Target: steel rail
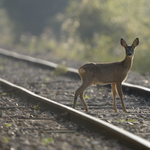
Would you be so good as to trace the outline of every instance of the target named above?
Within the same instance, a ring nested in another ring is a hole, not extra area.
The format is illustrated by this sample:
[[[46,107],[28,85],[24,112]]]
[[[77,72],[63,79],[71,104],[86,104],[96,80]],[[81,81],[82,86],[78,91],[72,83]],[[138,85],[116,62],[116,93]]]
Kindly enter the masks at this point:
[[[59,65],[57,64],[52,62],[36,58],[30,56],[24,55],[14,52],[0,48],[0,55],[2,55],[6,57],[9,57],[10,58],[19,60],[29,62],[27,63],[32,63],[32,64],[40,66],[44,68],[51,69],[55,69],[61,65]],[[80,79],[80,75],[79,77],[77,69],[67,67],[65,68],[66,70],[66,75],[72,76],[73,78]]]
[[[150,148],[150,142],[129,132],[119,128],[106,122],[96,118],[89,115],[76,110],[72,108],[58,103],[54,101],[35,94],[35,93],[32,92],[22,87],[16,85],[5,80],[0,78],[0,86],[4,87],[2,88],[7,88],[12,89],[13,92],[18,94],[22,96],[20,97],[25,97],[31,102],[41,103],[41,105],[45,106],[50,110],[58,113],[65,114],[66,118],[67,119],[78,124],[87,128],[97,133],[104,134],[111,137],[116,138],[125,145],[126,145],[129,147],[139,150],[149,150]],[[62,115],[59,116],[62,117]]]
[[[20,60],[23,61],[34,64],[35,65],[41,66],[42,68],[53,69],[53,70],[57,68],[59,65],[55,63],[40,59],[25,55],[24,55],[14,52],[0,48],[0,55],[14,59]],[[144,97],[149,97],[150,95],[150,89],[145,87],[132,84],[131,84],[124,82],[123,84],[122,82],[122,87],[123,91],[128,92],[130,94],[134,94]],[[78,70],[73,68],[67,67],[66,66],[66,71],[65,75],[70,76],[76,79],[80,79],[80,77],[78,73]],[[110,87],[110,85],[105,85],[108,86]]]

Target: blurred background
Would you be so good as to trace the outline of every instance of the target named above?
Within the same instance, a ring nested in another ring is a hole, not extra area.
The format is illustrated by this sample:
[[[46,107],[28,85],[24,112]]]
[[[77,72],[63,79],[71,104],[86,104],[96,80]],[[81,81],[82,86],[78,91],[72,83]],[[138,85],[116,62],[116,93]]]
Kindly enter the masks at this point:
[[[8,49],[19,49],[21,54],[24,51],[29,51],[29,53],[33,53],[46,51],[46,52],[64,59],[68,58],[85,62],[89,61],[100,62],[109,62],[122,60],[125,56],[124,48],[120,44],[120,38],[123,37],[130,46],[134,39],[138,37],[140,39],[140,43],[135,52],[134,62],[132,70],[137,71],[144,74],[150,71],[149,59],[150,57],[150,4],[149,0],[103,0],[27,0],[0,0],[0,47]]]

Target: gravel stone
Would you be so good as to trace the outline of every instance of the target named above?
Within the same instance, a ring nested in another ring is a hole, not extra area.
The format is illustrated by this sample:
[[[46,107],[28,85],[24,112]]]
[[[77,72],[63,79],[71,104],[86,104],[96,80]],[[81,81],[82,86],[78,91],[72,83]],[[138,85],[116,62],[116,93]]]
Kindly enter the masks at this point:
[[[3,91],[0,88],[0,98],[1,96],[0,106],[5,107],[14,106],[12,107],[25,106],[29,108],[5,109],[1,110],[0,127],[1,132],[0,133],[1,137],[0,139],[0,143],[3,143],[1,148],[5,149],[9,149],[13,147],[17,149],[22,149],[19,144],[23,145],[23,149],[59,149],[63,147],[65,149],[111,149],[120,148],[120,145],[117,145],[115,140],[110,142],[106,140],[104,141],[103,137],[99,137],[99,135],[88,132],[80,127],[69,122],[66,122],[62,119],[56,121],[56,116],[52,113],[47,111],[42,108],[38,108],[38,104],[34,106],[32,105],[23,98],[18,98],[9,91]],[[124,93],[124,101],[127,108],[128,113],[123,113],[120,100],[117,96],[117,104],[118,112],[116,113],[114,112],[112,107],[113,103],[113,100],[110,89],[103,86],[90,86],[85,93],[89,98],[85,99],[89,107],[89,112],[88,114],[101,119],[144,138],[150,142],[150,102],[149,98],[146,99],[138,96],[132,95],[127,95],[127,93]],[[72,78],[67,78],[61,75],[53,75],[54,71],[49,70],[40,68],[31,64],[26,63],[19,61],[15,61],[4,57],[0,57],[0,71],[1,77],[20,86],[22,86],[33,92],[68,106],[72,106],[74,91],[81,85],[81,81],[76,80]],[[84,112],[83,104],[80,99],[78,99],[76,109],[80,111]],[[59,129],[67,129],[72,133],[61,133],[56,131]],[[36,120],[37,117],[46,118],[42,120]],[[13,143],[17,141],[18,144],[14,145]],[[98,144],[92,144],[95,142],[100,143]],[[50,131],[55,129],[55,132]],[[52,138],[53,140],[48,139]]]

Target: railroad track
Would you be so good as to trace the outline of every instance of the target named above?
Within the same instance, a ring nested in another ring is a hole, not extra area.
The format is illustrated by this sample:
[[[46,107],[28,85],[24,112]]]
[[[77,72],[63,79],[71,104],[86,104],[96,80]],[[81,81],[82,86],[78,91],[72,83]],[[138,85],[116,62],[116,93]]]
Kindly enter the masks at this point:
[[[123,90],[131,95],[125,94],[125,103],[127,107],[128,113],[126,114],[121,112],[121,106],[118,98],[117,102],[120,113],[114,113],[112,107],[112,97],[109,88],[100,86],[92,87],[87,90],[86,96],[90,110],[89,115],[82,112],[84,112],[82,104],[79,101],[76,108],[81,111],[79,112],[67,106],[72,106],[73,94],[76,88],[81,84],[76,70],[71,68],[67,68],[61,67],[59,65],[41,60],[22,55],[4,50],[0,50],[1,55],[16,59],[14,63],[10,60],[6,58],[2,58],[1,61],[2,66],[1,67],[3,72],[2,77],[17,84],[22,86],[39,95],[52,99],[57,102],[59,102],[59,107],[61,107],[61,104],[66,104],[65,109],[58,111],[63,112],[67,112],[66,115],[60,117],[66,117],[72,121],[77,121],[83,125],[89,126],[95,129],[97,129],[96,132],[101,132],[100,128],[106,130],[110,134],[116,134],[115,137],[123,138],[123,142],[132,143],[133,147],[144,148],[139,146],[144,146],[149,150],[150,146],[149,142],[143,139],[149,140],[150,136],[149,132],[150,130],[149,126],[150,120],[150,104],[149,99],[150,89],[125,83],[123,85]],[[144,139],[140,138],[125,131],[121,129],[114,127],[113,129],[107,128],[113,124],[144,138]],[[20,65],[23,70],[19,74],[26,74],[27,77],[21,80],[20,81],[21,76],[17,73],[16,77],[16,69],[20,67]],[[10,65],[12,70],[8,73],[9,75],[5,76],[8,70],[3,69]],[[83,119],[84,114],[88,118],[93,120],[88,122],[92,125],[88,125],[87,120],[89,119]],[[99,124],[99,118],[110,123],[103,122],[102,120],[100,127]],[[93,127],[93,122],[94,121],[98,121],[94,123],[99,126],[96,127]],[[39,69],[39,67],[35,67],[35,65],[39,66],[46,69]],[[71,76],[73,78],[68,78],[63,75]],[[1,79],[1,84],[5,83]],[[23,63],[22,60],[27,62],[29,63]],[[33,70],[34,75],[30,74]],[[88,117],[90,115],[95,117]],[[138,94],[136,96],[132,94]],[[54,108],[54,104],[51,108]],[[106,123],[107,127],[105,127],[105,123]],[[117,134],[115,130],[118,130]],[[125,134],[120,132],[126,132]],[[137,137],[138,141],[135,140]],[[81,118],[79,120],[79,115]],[[53,110],[57,110],[56,108]],[[49,70],[54,69],[51,71]],[[37,76],[36,78],[35,73]],[[92,97],[93,99],[89,98]]]

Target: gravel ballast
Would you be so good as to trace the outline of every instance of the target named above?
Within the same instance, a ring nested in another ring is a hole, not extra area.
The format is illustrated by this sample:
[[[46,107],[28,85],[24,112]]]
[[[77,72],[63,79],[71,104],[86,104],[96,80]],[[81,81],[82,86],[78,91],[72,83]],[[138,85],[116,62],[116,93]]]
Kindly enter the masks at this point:
[[[68,106],[72,106],[74,91],[81,85],[81,81],[76,80],[72,78],[68,78],[63,76],[59,72],[53,71],[46,69],[39,68],[30,64],[19,61],[15,61],[4,57],[0,57],[0,65],[1,63],[0,70],[1,78],[3,78],[18,85],[22,86],[32,91],[37,94],[51,99]],[[149,100],[138,96],[124,94],[124,102],[127,108],[128,114],[123,113],[119,98],[117,98],[117,107],[119,111],[118,113],[114,113],[112,106],[113,101],[111,91],[110,89],[103,86],[99,88],[95,86],[90,86],[86,92],[86,101],[89,107],[89,114],[96,117],[115,125],[119,126],[119,127],[129,131],[142,137],[150,141],[150,126],[149,128],[150,120],[149,116],[150,112],[150,104]],[[77,109],[84,112],[83,106],[79,98],[77,104]],[[128,81],[132,80],[131,79],[129,74]],[[65,136],[69,139],[70,137]],[[139,80],[143,78],[142,76]],[[131,77],[134,78],[135,76]],[[98,140],[93,140],[96,141]]]

